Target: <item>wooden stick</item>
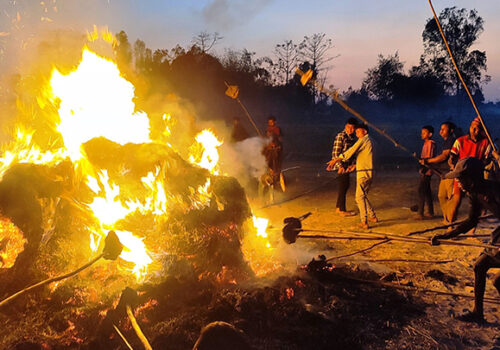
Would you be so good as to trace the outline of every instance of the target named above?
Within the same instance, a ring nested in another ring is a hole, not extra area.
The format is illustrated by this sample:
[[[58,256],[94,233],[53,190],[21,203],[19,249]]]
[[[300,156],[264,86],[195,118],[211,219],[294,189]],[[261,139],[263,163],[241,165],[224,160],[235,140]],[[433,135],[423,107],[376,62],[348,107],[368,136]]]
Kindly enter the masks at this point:
[[[454,260],[428,260],[408,259],[369,259],[368,262],[400,262],[419,263],[423,263],[442,264],[454,262]]]
[[[128,348],[128,349],[133,350],[132,346],[130,344],[125,337],[120,331],[117,326],[113,324],[113,326],[115,330],[124,342],[125,344]]]
[[[362,237],[372,237],[382,239],[390,239],[390,240],[407,242],[418,243],[431,244],[431,240],[423,238],[411,238],[407,236],[395,235],[396,234],[374,233],[367,232],[365,233],[358,233],[359,237],[346,238],[316,235],[310,235],[308,236],[299,234],[297,237],[309,238],[316,239],[359,239]],[[488,248],[493,249],[500,250],[500,246],[478,243],[471,243],[456,241],[452,241],[440,239],[436,241],[440,244],[445,245],[465,246],[474,247]],[[343,233],[342,231],[314,230],[309,229],[307,230],[301,230],[306,232]]]
[[[152,348],[137,322],[129,305],[126,305],[126,310],[128,317],[130,320],[133,328],[139,338],[144,346],[145,350],[152,350]]]
[[[386,240],[376,243],[369,247],[352,253],[340,256],[328,258],[326,261],[330,261],[332,260],[339,259],[352,256],[358,254],[368,251],[378,246],[386,243],[390,241],[391,240]]]
[[[25,288],[19,291],[5,299],[0,302],[0,307],[5,305],[14,299],[23,294],[29,291],[42,286],[65,279],[71,277],[75,275],[94,264],[104,256],[104,254],[101,254],[86,264],[73,271],[63,275],[52,278],[47,279]]]
[[[468,88],[461,74],[453,55],[449,46],[438,18],[433,6],[431,0],[428,0],[430,6],[435,20],[444,43],[459,78],[467,94],[480,121],[484,131],[493,150],[496,151],[496,147],[490,135],[482,117]]]
[[[376,280],[367,280],[343,275],[341,273],[331,272],[342,278],[359,282],[364,283],[374,284],[381,285],[397,289],[413,292],[420,292],[430,294],[434,294],[459,297],[470,299],[476,298],[472,295],[462,293],[442,292],[444,291],[432,290],[423,288],[413,287],[398,285],[388,282],[384,282]],[[484,302],[500,305],[500,298],[485,297]]]

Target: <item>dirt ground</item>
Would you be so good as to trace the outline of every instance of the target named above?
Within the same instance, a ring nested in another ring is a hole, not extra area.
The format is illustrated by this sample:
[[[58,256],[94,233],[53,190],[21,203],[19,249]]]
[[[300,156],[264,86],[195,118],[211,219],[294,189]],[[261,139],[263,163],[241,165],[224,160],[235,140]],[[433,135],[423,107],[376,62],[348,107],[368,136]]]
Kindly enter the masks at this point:
[[[360,254],[331,261],[336,266],[347,266],[354,269],[371,270],[382,276],[390,276],[391,283],[448,292],[473,294],[473,265],[483,248],[448,246],[436,246],[392,241]],[[417,293],[427,305],[423,315],[417,316],[401,330],[400,337],[410,338],[418,333],[421,339],[427,339],[431,348],[442,348],[500,349],[500,310],[498,305],[485,303],[485,316],[488,323],[482,326],[459,321],[454,318],[472,306],[472,299]],[[361,231],[358,227],[359,216],[344,217],[334,214],[337,191],[334,173],[328,173],[316,165],[302,164],[297,168],[285,172],[288,184],[287,192],[274,198],[278,203],[312,189],[318,190],[281,204],[263,208],[262,202],[252,204],[255,215],[269,217],[277,232],[283,225],[283,219],[288,216],[299,216],[308,212],[313,214],[302,223],[304,229]],[[381,222],[372,225],[369,231],[397,234],[402,234],[443,225],[437,195],[438,178],[433,178],[432,183],[436,218],[428,220],[416,220],[409,207],[416,204],[418,177],[417,172],[392,170],[376,173],[369,197]],[[331,241],[299,239],[292,247],[279,243],[276,256],[284,264],[304,264],[320,253],[329,258],[348,254],[373,245],[375,241],[349,240],[335,240]],[[441,261],[454,260],[448,263],[370,262],[378,259],[411,259]],[[347,210],[358,211],[354,200],[355,176],[351,174],[351,184],[347,197]],[[475,234],[488,234],[499,222],[490,220],[480,224]],[[498,294],[490,280],[499,269],[491,269],[487,283],[486,296],[498,298]],[[466,218],[468,202],[463,201],[458,220]],[[470,238],[466,242],[488,243],[488,238]],[[420,235],[429,238],[440,230]],[[422,348],[422,344],[414,344],[408,348]],[[398,345],[401,341],[393,340]]]

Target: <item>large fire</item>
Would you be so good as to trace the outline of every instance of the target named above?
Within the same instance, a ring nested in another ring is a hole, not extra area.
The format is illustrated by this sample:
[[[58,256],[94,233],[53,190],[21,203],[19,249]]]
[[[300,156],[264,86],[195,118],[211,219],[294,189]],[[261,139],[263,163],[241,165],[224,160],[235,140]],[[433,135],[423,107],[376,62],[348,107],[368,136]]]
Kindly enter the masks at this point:
[[[18,126],[12,143],[3,146],[3,155],[0,159],[0,178],[13,164],[28,163],[53,166],[70,159],[76,173],[91,193],[92,198],[89,202],[81,203],[97,221],[86,228],[90,238],[90,251],[98,251],[107,230],[114,230],[125,248],[120,257],[124,262],[123,267],[140,279],[146,276],[154,254],[159,251],[151,251],[144,242],[144,233],[126,229],[123,223],[128,217],[138,214],[155,216],[156,220],[165,221],[169,214],[170,203],[176,202],[187,212],[190,208],[201,209],[215,202],[219,210],[224,210],[224,204],[212,198],[212,179],[209,175],[203,184],[198,183],[189,188],[190,205],[166,191],[167,178],[161,164],[140,178],[140,184],[135,191],[123,188],[123,181],[116,177],[121,175],[125,179],[129,170],[124,169],[118,174],[111,175],[108,170],[95,166],[88,157],[84,147],[88,142],[99,138],[108,140],[119,145],[140,144],[151,144],[150,119],[146,113],[138,111],[134,103],[134,86],[122,76],[116,64],[110,59],[102,57],[85,47],[79,65],[65,75],[54,67],[50,82],[41,94],[57,108],[57,121],[53,127],[57,132],[61,140],[48,146],[40,147],[33,139],[33,131]],[[193,144],[189,149],[189,161],[194,165],[208,170],[211,175],[221,175],[218,149],[223,143],[212,130],[206,129],[198,133]],[[266,233],[267,219],[253,218],[259,242],[255,249],[271,249]],[[161,120],[165,123],[161,143],[170,147],[168,139],[171,135],[172,116],[164,114]],[[16,239],[20,244],[9,257],[2,255],[4,266],[9,266],[21,249],[23,240]],[[4,229],[14,235],[14,230]]]
[[[128,81],[122,77],[118,68],[115,63],[97,55],[86,48],[83,52],[82,59],[78,69],[67,75],[63,75],[55,68],[50,83],[51,89],[54,97],[60,100],[59,116],[61,122],[57,125],[57,129],[61,134],[72,161],[76,161],[82,159],[81,145],[93,138],[103,137],[122,145],[128,143],[143,143],[150,142],[149,135],[149,120],[146,114],[142,112],[135,112],[134,95],[134,86]]]

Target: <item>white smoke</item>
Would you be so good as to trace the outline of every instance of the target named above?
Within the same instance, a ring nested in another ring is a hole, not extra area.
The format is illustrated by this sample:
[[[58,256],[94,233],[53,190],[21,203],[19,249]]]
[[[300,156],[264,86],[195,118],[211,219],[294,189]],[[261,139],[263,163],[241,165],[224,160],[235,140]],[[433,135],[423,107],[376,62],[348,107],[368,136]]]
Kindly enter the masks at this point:
[[[260,137],[253,137],[233,144],[228,143],[224,143],[221,149],[221,164],[224,172],[231,176],[237,178],[241,185],[246,188],[250,185],[252,181],[260,179],[261,176],[265,174],[267,167],[264,155],[261,153],[267,143],[267,139]]]
[[[227,30],[237,25],[245,24],[258,14],[266,6],[271,3],[271,0],[255,0],[251,1],[243,0],[212,0],[203,10],[203,15],[207,23],[213,24],[223,30]]]

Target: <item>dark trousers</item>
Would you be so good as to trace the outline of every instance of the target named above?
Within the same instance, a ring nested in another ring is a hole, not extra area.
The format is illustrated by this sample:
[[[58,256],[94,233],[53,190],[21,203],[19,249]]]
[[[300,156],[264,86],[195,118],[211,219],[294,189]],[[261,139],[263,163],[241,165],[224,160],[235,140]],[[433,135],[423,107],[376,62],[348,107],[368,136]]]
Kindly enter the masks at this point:
[[[418,213],[423,216],[424,210],[424,205],[427,204],[429,214],[434,216],[433,203],[431,188],[431,175],[424,175],[420,174],[420,180],[418,190],[419,198],[418,209]]]
[[[346,211],[346,194],[348,190],[350,183],[350,178],[349,173],[345,174],[338,175],[337,179],[338,183],[338,194],[336,206],[340,211]]]

